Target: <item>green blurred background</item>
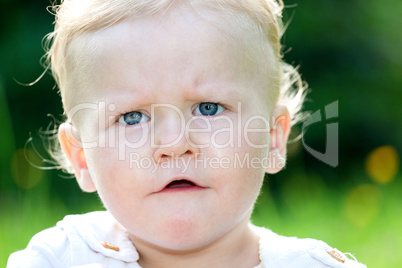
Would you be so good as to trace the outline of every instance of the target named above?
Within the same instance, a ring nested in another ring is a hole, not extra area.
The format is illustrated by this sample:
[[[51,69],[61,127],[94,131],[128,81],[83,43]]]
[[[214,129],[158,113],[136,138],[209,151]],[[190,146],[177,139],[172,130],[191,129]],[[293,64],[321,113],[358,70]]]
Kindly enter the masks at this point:
[[[253,222],[268,227],[281,234],[289,236],[310,237],[320,239],[341,250],[353,253],[360,261],[371,267],[402,267],[402,180],[399,165],[401,150],[402,118],[401,113],[402,91],[402,36],[401,32],[402,0],[292,0],[285,3],[293,7],[286,8],[285,19],[293,18],[284,39],[287,62],[300,66],[300,70],[311,89],[304,109],[314,112],[335,101],[339,101],[339,117],[317,123],[311,126],[305,134],[305,144],[324,153],[326,140],[326,123],[339,123],[339,165],[334,168],[320,161],[308,153],[300,140],[289,145],[289,160],[285,170],[267,179],[253,215]],[[52,226],[66,214],[82,213],[103,208],[95,194],[83,194],[72,179],[59,171],[38,169],[33,166],[52,167],[43,159],[50,159],[46,152],[46,141],[40,135],[55,120],[63,118],[60,100],[50,75],[46,75],[33,86],[23,86],[16,82],[29,83],[37,79],[44,70],[38,62],[43,53],[41,42],[43,36],[52,30],[53,17],[46,11],[47,0],[25,1],[1,0],[0,27],[0,267],[5,267],[9,253],[25,247],[32,236],[41,230]],[[303,125],[295,126],[294,136],[300,134]]]

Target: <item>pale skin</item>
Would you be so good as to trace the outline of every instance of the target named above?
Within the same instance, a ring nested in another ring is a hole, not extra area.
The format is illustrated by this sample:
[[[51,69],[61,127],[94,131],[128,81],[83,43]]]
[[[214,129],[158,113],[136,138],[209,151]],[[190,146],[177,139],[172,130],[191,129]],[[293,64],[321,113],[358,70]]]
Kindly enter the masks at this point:
[[[72,69],[67,89],[77,93],[85,90],[85,94],[71,95],[66,106],[73,107],[81,103],[104,103],[106,107],[97,109],[85,109],[72,114],[72,108],[67,113],[73,122],[60,125],[59,138],[63,150],[73,167],[80,187],[87,192],[97,191],[107,209],[128,232],[140,255],[140,266],[145,267],[253,267],[259,264],[259,237],[248,225],[253,206],[261,188],[264,172],[277,173],[282,166],[236,167],[224,168],[196,167],[195,163],[209,157],[228,158],[230,163],[234,163],[235,156],[242,157],[249,156],[254,159],[277,158],[277,162],[284,159],[286,154],[286,143],[290,129],[289,113],[284,105],[270,105],[269,78],[258,75],[261,68],[256,58],[252,65],[240,47],[235,46],[216,29],[211,27],[189,12],[182,12],[173,8],[163,19],[147,18],[138,19],[130,18],[111,27],[88,35],[94,43],[99,44],[94,50],[86,51],[88,60],[80,59],[83,69]],[[149,168],[130,168],[128,161],[130,154],[135,152],[159,164],[172,162],[176,159],[185,159],[191,165],[185,171],[172,167],[151,172]],[[164,191],[166,185],[177,179],[189,180],[197,185],[196,190]],[[145,135],[148,140],[139,148],[124,147],[125,161],[118,160],[122,149],[117,145],[128,141],[135,142]],[[219,113],[208,116],[199,113],[198,109],[202,103],[211,103],[220,106]],[[125,125],[124,115],[135,110],[145,116],[137,125]],[[186,136],[180,136],[181,124],[178,110],[186,122],[192,121],[191,132]],[[250,119],[249,129],[264,128],[262,116],[271,124],[267,132],[250,131],[244,134],[245,123]],[[104,146],[87,147],[88,142],[97,141],[102,137],[108,137]],[[230,144],[230,139],[234,139],[233,146],[197,146],[213,140],[217,145]],[[151,111],[152,104],[168,104],[177,109],[161,106]],[[99,114],[106,114],[106,121],[100,122]],[[212,127],[204,132],[208,124]],[[116,132],[125,134],[114,136]],[[115,109],[109,109],[111,103]],[[151,131],[154,135],[151,141]]]

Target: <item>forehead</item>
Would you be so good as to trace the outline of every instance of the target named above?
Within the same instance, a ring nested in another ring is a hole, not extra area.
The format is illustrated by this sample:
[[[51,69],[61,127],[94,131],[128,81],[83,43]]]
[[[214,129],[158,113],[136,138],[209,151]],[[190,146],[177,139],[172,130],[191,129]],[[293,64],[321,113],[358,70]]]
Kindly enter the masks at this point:
[[[109,78],[114,80],[114,85],[122,88],[134,81],[152,82],[158,89],[169,80],[180,79],[183,84],[203,81],[204,76],[218,75],[233,79],[239,78],[238,74],[248,78],[250,83],[276,76],[274,73],[276,60],[272,49],[255,23],[250,19],[241,19],[226,15],[221,16],[212,12],[206,12],[177,8],[172,8],[169,12],[152,16],[140,18],[134,16],[103,30],[88,33],[74,40],[69,46],[67,67],[68,77],[67,88],[64,95],[65,103],[76,104],[78,100],[85,101],[94,100],[95,95],[103,95],[104,85],[111,83],[103,80]],[[197,77],[191,76],[193,72],[197,72]],[[115,77],[109,77],[112,72]]]

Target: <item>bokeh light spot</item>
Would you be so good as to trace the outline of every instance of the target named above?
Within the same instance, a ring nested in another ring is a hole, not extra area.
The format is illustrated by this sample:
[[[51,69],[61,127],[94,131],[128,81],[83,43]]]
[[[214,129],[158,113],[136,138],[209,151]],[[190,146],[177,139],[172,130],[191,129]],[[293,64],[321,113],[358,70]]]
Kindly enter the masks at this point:
[[[366,171],[370,178],[375,182],[382,184],[386,184],[393,180],[399,168],[399,158],[398,153],[394,147],[390,146],[381,146],[372,151],[369,155],[366,160]]]
[[[14,180],[19,187],[26,190],[30,189],[36,186],[43,178],[44,174],[43,170],[39,169],[38,167],[34,167],[31,163],[36,163],[40,161],[40,157],[33,151],[29,149],[19,149],[15,151],[15,152],[12,158],[11,166],[12,174]]]
[[[347,196],[345,201],[345,205],[344,212],[347,219],[353,224],[359,227],[365,227],[375,219],[378,215],[380,210],[381,196],[380,192],[379,187],[374,185],[368,184],[363,184],[357,186],[350,191]]]

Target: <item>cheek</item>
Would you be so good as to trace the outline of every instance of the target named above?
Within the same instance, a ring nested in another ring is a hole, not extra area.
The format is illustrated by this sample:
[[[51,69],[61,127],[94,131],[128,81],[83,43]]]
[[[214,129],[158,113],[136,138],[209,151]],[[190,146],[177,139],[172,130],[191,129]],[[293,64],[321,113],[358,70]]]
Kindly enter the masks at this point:
[[[268,149],[270,146],[270,127],[269,122],[266,117],[260,116],[255,116],[247,119],[244,123],[242,130],[242,140],[244,140],[246,146],[250,147],[250,150],[257,149]]]
[[[88,168],[97,190],[97,192],[105,208],[114,215],[118,216],[120,220],[125,221],[127,212],[131,209],[134,210],[139,210],[138,204],[140,203],[137,199],[141,197],[141,185],[135,173],[127,167],[127,161],[116,161],[118,156],[116,150],[110,148],[92,149],[88,156]]]
[[[224,215],[223,216],[223,220],[233,218],[242,219],[251,211],[258,196],[262,185],[262,179],[261,174],[256,172],[249,169],[247,170],[243,169],[241,174],[238,173],[233,175],[232,179],[227,182],[231,185],[222,186],[222,199],[226,201],[223,208]]]
[[[243,215],[252,208],[255,201],[258,196],[263,181],[265,170],[263,159],[267,150],[261,149],[254,149],[247,146],[244,146],[240,148],[228,148],[214,151],[217,151],[213,154],[222,157],[230,156],[230,166],[209,171],[213,179],[213,183],[214,184],[221,197],[221,202],[224,202],[224,210],[226,214],[236,215],[237,212]]]
[[[114,150],[107,148],[101,148],[96,148],[86,150],[86,158],[88,169],[92,179],[97,187],[98,193],[101,193],[103,188],[108,188],[111,184],[113,187],[115,177],[120,177],[121,167],[121,163],[119,161],[115,161],[115,157],[117,160],[117,157]]]
[[[124,156],[126,152],[129,152],[133,150],[142,150],[145,148],[149,148],[150,136],[150,125],[146,123],[142,123],[135,126],[126,126],[118,124],[114,127],[109,128],[107,132],[110,140],[109,147],[116,147],[119,151],[120,161],[122,156]]]
[[[234,149],[233,155],[235,156],[233,170],[233,182],[237,187],[233,190],[237,192],[232,196],[242,196],[247,200],[243,200],[243,202],[250,202],[249,205],[253,205],[260,191],[265,173],[266,165],[267,167],[268,152],[269,134],[261,132],[250,132],[245,134],[244,134],[241,140],[242,146]]]
[[[200,145],[206,145],[213,148],[220,149],[229,147],[234,148],[242,148],[242,147],[254,149],[269,148],[270,138],[270,129],[268,120],[262,116],[243,116],[233,113],[228,116],[220,116],[212,119],[206,122],[201,122],[202,120],[193,121],[190,127],[191,128],[189,134],[190,140],[193,144]]]
[[[110,144],[86,150],[86,155],[89,172],[100,196],[104,202],[125,199],[135,196],[141,197],[145,192],[149,192],[154,186],[153,181],[145,179],[154,166],[146,167],[151,162],[151,158],[148,157],[149,151],[145,149],[150,146],[142,146],[140,149],[132,148],[126,144],[130,143],[124,138],[115,141],[115,145]],[[139,161],[139,159],[144,160],[149,161]]]
[[[263,180],[268,160],[268,154],[270,142],[269,124],[265,117],[259,116],[251,117],[246,112],[240,119],[236,117],[226,121],[222,121],[217,130],[215,130],[216,135],[210,137],[212,146],[208,150],[207,155],[212,155],[222,159],[229,159],[230,164],[226,165],[222,165],[223,168],[212,171],[215,182],[221,190],[229,204],[232,203],[239,207],[243,206],[245,207],[252,206],[259,193]]]
[[[115,148],[107,148],[109,147],[99,148],[100,147],[86,150],[86,155],[89,173],[97,188],[99,194],[102,196],[104,191],[111,192],[116,191],[121,188],[127,184],[127,178],[130,172],[129,161],[118,161],[119,157],[118,152]]]

